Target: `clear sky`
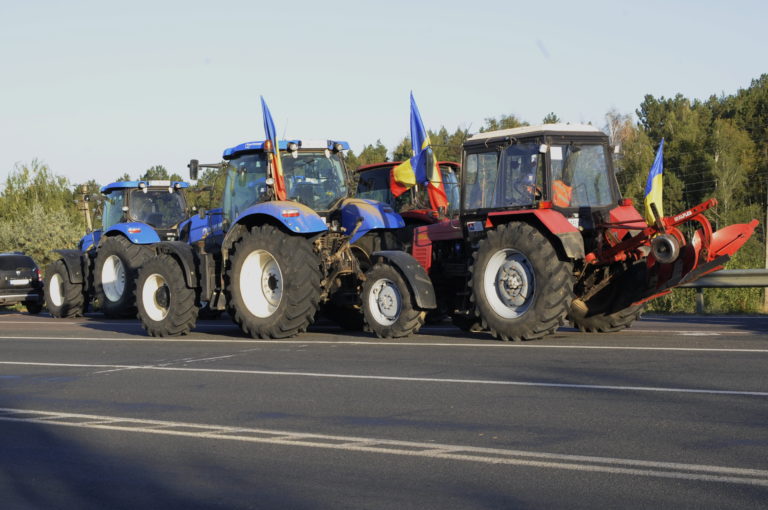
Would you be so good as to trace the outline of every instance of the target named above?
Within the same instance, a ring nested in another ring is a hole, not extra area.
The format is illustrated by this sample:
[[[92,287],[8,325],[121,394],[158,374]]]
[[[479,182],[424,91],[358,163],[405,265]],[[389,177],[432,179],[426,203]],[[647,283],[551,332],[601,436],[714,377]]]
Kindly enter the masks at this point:
[[[321,2],[203,1],[44,1],[0,0],[0,183],[18,163],[38,158],[74,183],[93,178],[104,185],[126,172],[134,177],[158,163],[184,176],[189,158],[218,162],[225,147],[264,137],[259,95],[266,97],[279,133],[291,138],[346,138],[356,152],[379,139],[391,150],[408,133],[409,93],[412,89],[428,129],[464,127],[476,132],[485,118],[511,113],[534,124],[553,111],[565,122],[589,122],[602,127],[609,108],[632,114],[647,94],[670,97],[679,92],[692,99],[734,93],[768,70],[768,3],[761,1],[549,1],[351,1]]]

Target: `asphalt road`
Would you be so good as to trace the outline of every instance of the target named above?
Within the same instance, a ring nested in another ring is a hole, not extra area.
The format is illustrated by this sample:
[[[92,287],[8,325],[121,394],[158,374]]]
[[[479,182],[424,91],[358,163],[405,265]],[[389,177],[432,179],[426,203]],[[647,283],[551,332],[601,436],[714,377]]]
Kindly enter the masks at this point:
[[[427,328],[411,339],[385,342],[366,335],[349,335],[327,324],[291,340],[265,341],[246,338],[227,320],[203,322],[191,336],[168,340],[146,338],[136,321],[106,321],[95,315],[73,321],[16,313],[0,313],[0,504],[4,508],[420,508],[766,508],[768,500],[768,317],[654,317],[641,319],[631,330],[614,334],[583,334],[567,328],[544,340],[522,343],[503,343],[481,334],[468,336],[447,325]]]

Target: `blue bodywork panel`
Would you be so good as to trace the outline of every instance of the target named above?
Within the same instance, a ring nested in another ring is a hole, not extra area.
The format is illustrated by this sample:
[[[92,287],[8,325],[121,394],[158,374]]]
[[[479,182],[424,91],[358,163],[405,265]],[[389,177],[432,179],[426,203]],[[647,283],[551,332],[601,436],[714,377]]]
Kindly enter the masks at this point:
[[[271,201],[256,204],[251,206],[246,209],[236,218],[233,224],[240,222],[244,217],[255,215],[265,215],[276,219],[282,223],[289,231],[299,233],[315,233],[328,230],[325,220],[310,208],[300,203],[291,201]]]
[[[264,141],[254,141],[252,142],[243,143],[225,150],[223,154],[223,159],[227,160],[233,158],[239,154],[245,152],[249,152],[257,150],[263,150]],[[284,151],[288,149],[288,143],[296,143],[301,148],[321,148],[333,149],[334,144],[338,143],[342,145],[342,150],[349,150],[349,145],[346,141],[328,140],[326,147],[314,147],[302,146],[302,140],[282,140],[278,141],[279,150]]]
[[[103,234],[106,235],[118,233],[123,235],[130,241],[135,244],[150,244],[160,242],[160,238],[155,231],[154,228],[144,223],[136,222],[131,222],[127,223],[119,223],[112,226]]]
[[[355,228],[358,217],[363,218],[363,222],[359,229],[350,242],[354,242],[371,230],[382,229],[397,229],[405,226],[404,219],[387,204],[371,200],[351,198],[344,201],[341,206],[341,223],[346,232],[350,232]]]
[[[100,190],[101,193],[106,194],[114,190],[121,189],[138,189],[143,182],[144,187],[172,187],[178,189],[189,188],[189,183],[182,181],[158,180],[150,180],[148,181],[124,181],[114,182],[103,186]]]
[[[223,234],[223,212],[221,208],[217,208],[206,211],[205,217],[201,219],[198,215],[193,216],[180,224],[179,229],[180,233],[189,223],[189,236],[188,243],[192,244],[204,239],[212,234]]]
[[[80,241],[78,246],[82,252],[85,252],[92,248],[95,248],[98,244],[100,240],[102,235],[102,231],[100,230],[95,230],[83,236]]]

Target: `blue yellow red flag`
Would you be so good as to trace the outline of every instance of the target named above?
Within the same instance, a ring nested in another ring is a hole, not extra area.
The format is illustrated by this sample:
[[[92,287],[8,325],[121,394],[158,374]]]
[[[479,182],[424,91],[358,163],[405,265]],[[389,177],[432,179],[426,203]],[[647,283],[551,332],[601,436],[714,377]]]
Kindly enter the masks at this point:
[[[437,209],[446,208],[448,204],[447,198],[437,164],[435,160],[428,134],[425,128],[417,105],[411,91],[410,98],[410,122],[412,151],[413,155],[409,160],[403,162],[392,169],[390,180],[390,188],[394,196],[398,196],[416,184],[422,184],[426,186],[433,207]]]
[[[656,153],[655,159],[649,173],[645,189],[644,206],[645,204],[645,217],[646,221],[649,225],[657,222],[651,206],[654,203],[660,220],[663,216],[662,198],[663,172],[663,151],[664,141],[663,137]]]
[[[263,114],[264,126],[266,139],[271,142],[272,175],[276,197],[280,200],[286,200],[287,196],[279,151],[279,146],[277,138],[276,131],[272,117],[268,107],[262,95],[261,100]]]

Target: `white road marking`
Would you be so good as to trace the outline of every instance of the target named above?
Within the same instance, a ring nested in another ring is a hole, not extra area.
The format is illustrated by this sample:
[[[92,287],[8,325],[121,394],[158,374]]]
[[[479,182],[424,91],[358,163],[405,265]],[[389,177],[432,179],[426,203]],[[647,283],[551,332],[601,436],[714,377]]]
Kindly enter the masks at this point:
[[[0,408],[0,421],[41,424],[47,426],[55,426],[189,437],[208,440],[221,440],[362,452],[492,464],[628,475],[762,486],[768,486],[768,470],[709,465],[677,463],[528,451],[409,441],[329,435],[254,428],[128,418],[124,417],[6,408]]]
[[[635,386],[603,385],[525,381],[439,378],[387,376],[329,373],[231,369],[222,369],[183,367],[173,367],[161,365],[132,365],[32,362],[0,361],[0,365],[69,368],[84,368],[91,369],[100,368],[110,370],[137,370],[183,372],[251,375],[260,376],[299,377],[341,379],[372,380],[407,382],[510,386],[527,387],[574,389],[583,390],[602,390],[636,392],[657,392],[762,397],[768,397],[768,392],[760,391],[722,390],[718,389]],[[105,371],[93,372],[96,373],[105,373]]]
[[[384,341],[375,339],[367,340],[325,340],[289,339],[267,340],[244,338],[211,338],[167,337],[163,338],[145,337],[119,337],[115,338],[99,337],[30,336],[0,336],[0,341],[29,340],[45,341],[49,340],[66,341],[116,342],[171,343],[214,343],[222,345],[229,344],[276,344],[309,346],[318,345],[396,346],[425,347],[459,347],[519,349],[608,350],[633,351],[663,351],[737,353],[757,353],[768,354],[768,349],[746,348],[661,347],[614,345],[558,345],[534,343],[502,342],[479,338],[477,343],[398,341]]]

